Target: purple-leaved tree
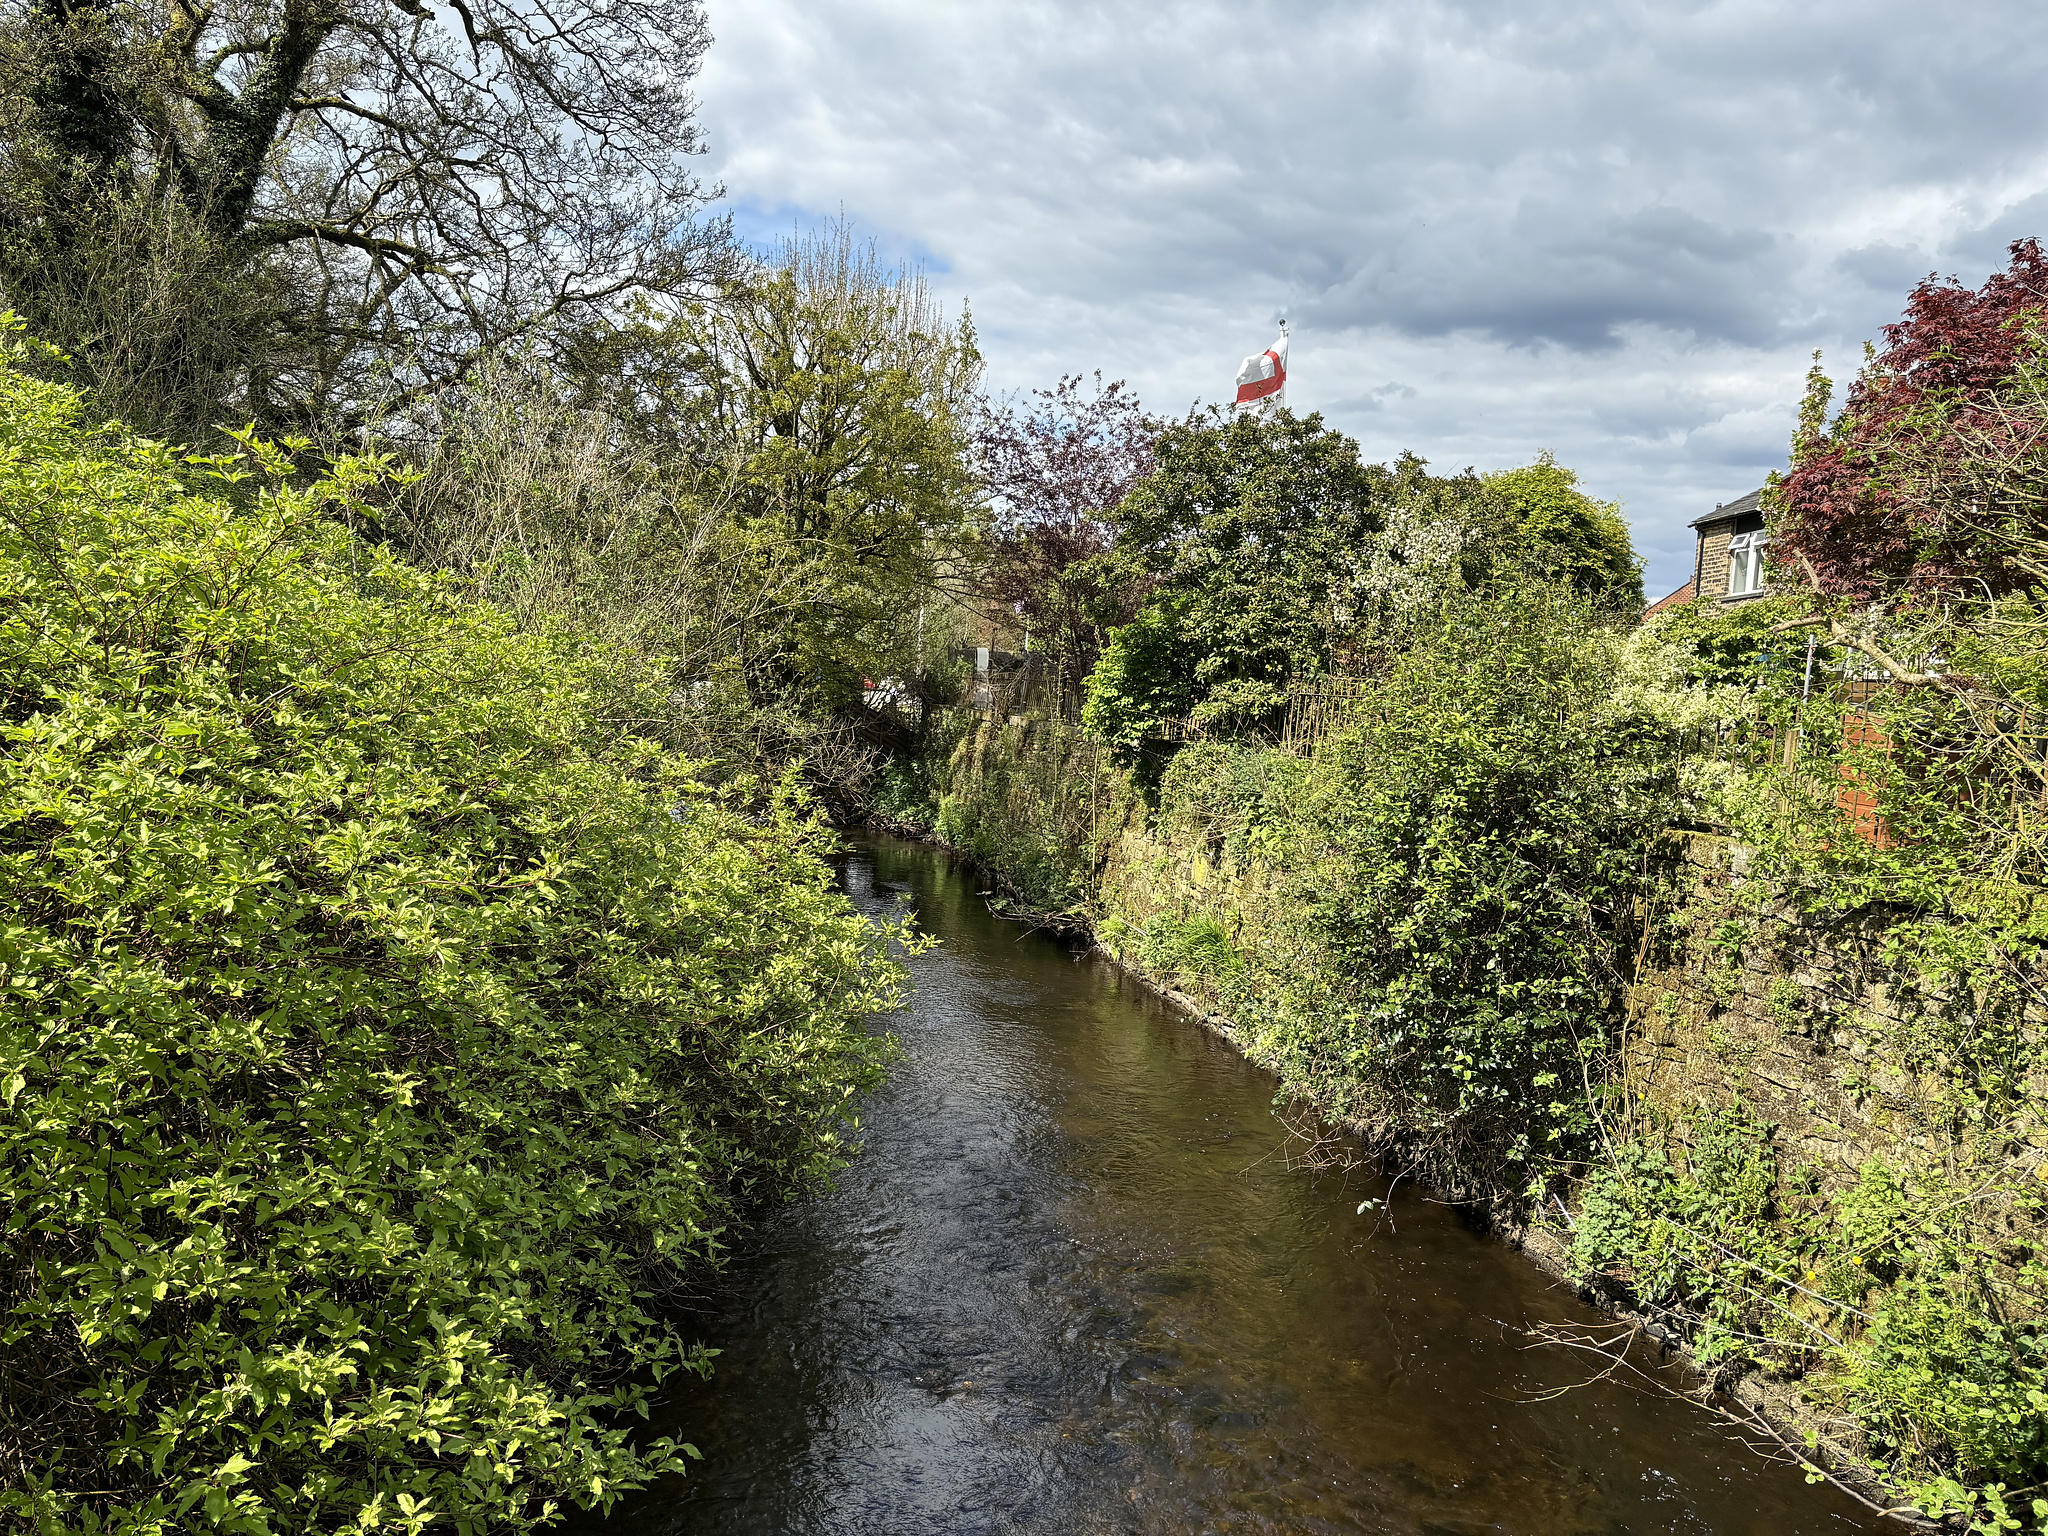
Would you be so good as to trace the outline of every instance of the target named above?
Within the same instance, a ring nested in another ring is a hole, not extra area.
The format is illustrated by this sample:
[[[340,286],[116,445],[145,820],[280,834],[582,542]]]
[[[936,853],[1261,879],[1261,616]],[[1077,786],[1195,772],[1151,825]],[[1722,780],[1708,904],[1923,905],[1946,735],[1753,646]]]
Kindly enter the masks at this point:
[[[1154,471],[1153,447],[1159,428],[1123,380],[1105,384],[1099,373],[1064,375],[1054,387],[984,404],[977,440],[982,477],[992,502],[992,550],[981,582],[985,600],[1021,617],[1028,625],[1034,648],[1043,652],[1070,695],[1095,662],[1107,627],[1126,617],[1133,598],[1111,579],[1099,560],[1115,540],[1109,516],[1132,487]]]

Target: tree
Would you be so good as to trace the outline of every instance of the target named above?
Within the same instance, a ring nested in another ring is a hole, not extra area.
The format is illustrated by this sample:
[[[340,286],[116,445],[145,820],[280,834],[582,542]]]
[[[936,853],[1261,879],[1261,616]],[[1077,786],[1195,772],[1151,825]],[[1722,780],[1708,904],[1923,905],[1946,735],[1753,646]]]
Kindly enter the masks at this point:
[[[1267,420],[1243,414],[1224,422],[1190,420],[1164,429],[1156,443],[1157,470],[1133,488],[1113,515],[1118,544],[1108,560],[1122,576],[1155,584],[1145,645],[1108,651],[1089,681],[1091,727],[1107,729],[1112,716],[1123,722],[1111,735],[1129,742],[1165,709],[1206,720],[1259,719],[1280,706],[1291,678],[1321,669],[1330,652],[1340,587],[1365,539],[1380,528],[1396,479],[1385,467],[1362,464],[1355,442],[1323,426],[1321,417],[1282,413]],[[1170,698],[1153,679],[1130,674],[1122,662],[1158,655],[1168,642],[1159,626],[1166,624],[1191,665],[1174,670],[1188,682]],[[1134,714],[1115,700],[1144,699],[1149,707]]]
[[[528,630],[566,621],[584,635],[605,643],[632,674],[653,666],[687,698],[741,650],[746,636],[786,622],[816,596],[798,561],[762,562],[757,543],[731,517],[730,499],[705,486],[602,402],[589,400],[542,357],[514,354],[488,357],[453,388],[440,391],[417,419],[427,450],[415,457],[416,471],[381,510],[380,530],[420,566],[454,573],[474,597],[502,606]]]
[[[646,308],[637,326],[596,337],[578,364],[593,394],[602,397],[704,497],[717,497],[761,564],[798,562],[811,582],[807,601],[741,641],[756,699],[795,689],[825,708],[857,699],[863,677],[918,672],[919,618],[936,593],[965,590],[966,550],[979,528],[968,450],[968,421],[981,364],[970,319],[945,317],[920,273],[893,271],[843,225],[784,242],[772,257],[728,278],[714,294],[664,312]]]
[[[1778,513],[1769,555],[1780,572],[1828,597],[1867,603],[1913,602],[1971,590],[2009,591],[2026,580],[2048,545],[2048,402],[2044,401],[2042,316],[2048,309],[2048,257],[2035,239],[2014,242],[2008,265],[1977,289],[1930,277],[1911,291],[1903,320],[1885,327],[1885,347],[1867,355],[1837,420],[1827,421],[1831,385],[1815,363],[1793,448],[1791,469],[1772,489]]]
[[[987,599],[1025,618],[1037,648],[1050,655],[1064,682],[1075,685],[1093,667],[1104,641],[1104,618],[1120,623],[1131,616],[1118,594],[1102,587],[1100,563],[1083,565],[1108,551],[1114,539],[1112,512],[1155,467],[1153,445],[1162,425],[1147,416],[1134,393],[1120,380],[1105,385],[1097,371],[1091,385],[1079,374],[1063,376],[1053,388],[1033,390],[1024,401],[985,404],[976,436],[982,482],[992,499],[993,522],[981,589]]]
[[[271,300],[239,318],[261,324],[232,361],[237,409],[260,418],[310,418],[360,406],[370,362],[382,363],[402,389],[454,377],[484,344],[526,332],[547,319],[585,319],[639,288],[671,292],[699,275],[721,232],[693,223],[704,194],[688,163],[699,144],[688,86],[711,39],[696,0],[570,0],[538,7],[509,0],[250,0],[227,7],[187,0],[125,6],[110,0],[15,0],[0,35],[6,192],[0,195],[0,278],[31,317],[69,322],[53,339],[74,349],[87,376],[120,375],[124,355],[76,291],[83,271],[109,283],[99,248],[109,227],[155,232],[136,278],[174,247],[187,274],[267,287]]]
[[[1053,388],[1032,390],[1025,401],[985,405],[977,435],[983,481],[997,502],[997,529],[1016,537],[1062,535],[1071,541],[1106,546],[1111,532],[1106,517],[1155,466],[1153,444],[1160,430],[1123,380],[1104,384],[1098,370],[1090,382],[1078,374],[1063,376]]]
[[[1547,451],[1531,465],[1483,476],[1483,484],[1506,504],[1513,532],[1523,545],[1529,562],[1541,573],[1561,579],[1577,591],[1604,605],[1639,611],[1643,605],[1642,566],[1617,503],[1596,501],[1580,489],[1577,473],[1558,464]]]
[[[1356,444],[1309,415],[1182,422],[1163,430],[1156,444],[1157,470],[1131,490],[1110,520],[1118,535],[1112,554],[1076,566],[1078,573],[1102,572],[1146,593],[1141,611],[1112,635],[1088,681],[1085,717],[1095,734],[1128,748],[1166,721],[1187,717],[1214,728],[1268,727],[1298,681],[1336,667],[1378,676],[1437,627],[1446,606],[1478,592],[1564,585],[1610,612],[1640,608],[1640,572],[1618,510],[1585,497],[1574,473],[1545,456],[1534,465],[1492,476],[1435,474],[1413,453],[1381,466],[1362,463]]]

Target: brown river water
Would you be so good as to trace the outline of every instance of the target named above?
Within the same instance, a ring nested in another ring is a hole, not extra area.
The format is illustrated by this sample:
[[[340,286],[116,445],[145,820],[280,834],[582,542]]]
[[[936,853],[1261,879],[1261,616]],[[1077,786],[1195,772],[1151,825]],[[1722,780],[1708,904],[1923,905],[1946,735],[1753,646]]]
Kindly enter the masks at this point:
[[[882,840],[857,847],[843,866],[847,891],[871,913],[911,909],[942,946],[915,962],[915,1000],[887,1024],[904,1045],[904,1059],[863,1116],[864,1152],[831,1192],[771,1216],[701,1317],[702,1336],[723,1349],[713,1381],[678,1393],[662,1425],[703,1450],[692,1476],[645,1491],[602,1524],[607,1535],[953,1536],[957,1533],[1402,1533],[1406,1536],[1589,1536],[1654,1532],[1839,1536],[1887,1527],[1842,1495],[1734,1442],[1705,1411],[1673,1398],[1593,1382],[1581,1357],[1527,1341],[1534,1323],[1599,1323],[1599,1316],[1517,1254],[1405,1185],[1384,1211],[1356,1209],[1389,1193],[1376,1174],[1303,1171],[1272,1108],[1274,1079],[1105,963],[991,915],[972,874],[913,844]]]

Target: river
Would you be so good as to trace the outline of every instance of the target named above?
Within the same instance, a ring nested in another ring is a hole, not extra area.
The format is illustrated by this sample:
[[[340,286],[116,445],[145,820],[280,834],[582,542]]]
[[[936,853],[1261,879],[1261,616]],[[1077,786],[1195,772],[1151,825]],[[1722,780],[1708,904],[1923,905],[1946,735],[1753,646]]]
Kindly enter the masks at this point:
[[[1600,1321],[1568,1291],[1413,1188],[1396,1189],[1386,1210],[1357,1208],[1389,1193],[1374,1174],[1292,1167],[1289,1135],[1272,1114],[1273,1079],[1108,965],[990,915],[971,875],[922,847],[877,840],[846,859],[847,891],[871,913],[910,908],[943,945],[917,962],[915,1001],[891,1022],[905,1058],[863,1116],[864,1151],[833,1192],[775,1214],[758,1233],[701,1319],[702,1334],[723,1349],[713,1381],[677,1394],[668,1426],[704,1451],[694,1475],[644,1492],[603,1524],[608,1535],[800,1536],[1251,1532],[1554,1536],[1662,1532],[1791,1535],[1878,1530],[1880,1522],[1842,1495],[1733,1442],[1705,1411],[1665,1396],[1594,1382],[1579,1356],[1527,1343],[1531,1324]]]

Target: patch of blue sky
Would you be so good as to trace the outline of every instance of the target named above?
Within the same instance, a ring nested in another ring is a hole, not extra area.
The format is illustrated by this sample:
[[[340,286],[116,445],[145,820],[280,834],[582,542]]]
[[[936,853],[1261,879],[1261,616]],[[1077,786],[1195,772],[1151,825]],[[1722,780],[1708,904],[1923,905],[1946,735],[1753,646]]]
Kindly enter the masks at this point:
[[[861,242],[872,242],[885,265],[892,271],[920,270],[931,278],[945,277],[951,270],[946,260],[927,244],[866,220],[847,208],[822,211],[795,204],[738,197],[717,205],[719,210],[731,213],[734,236],[758,257],[771,258],[778,247],[793,236],[800,238],[822,233],[842,218]]]

